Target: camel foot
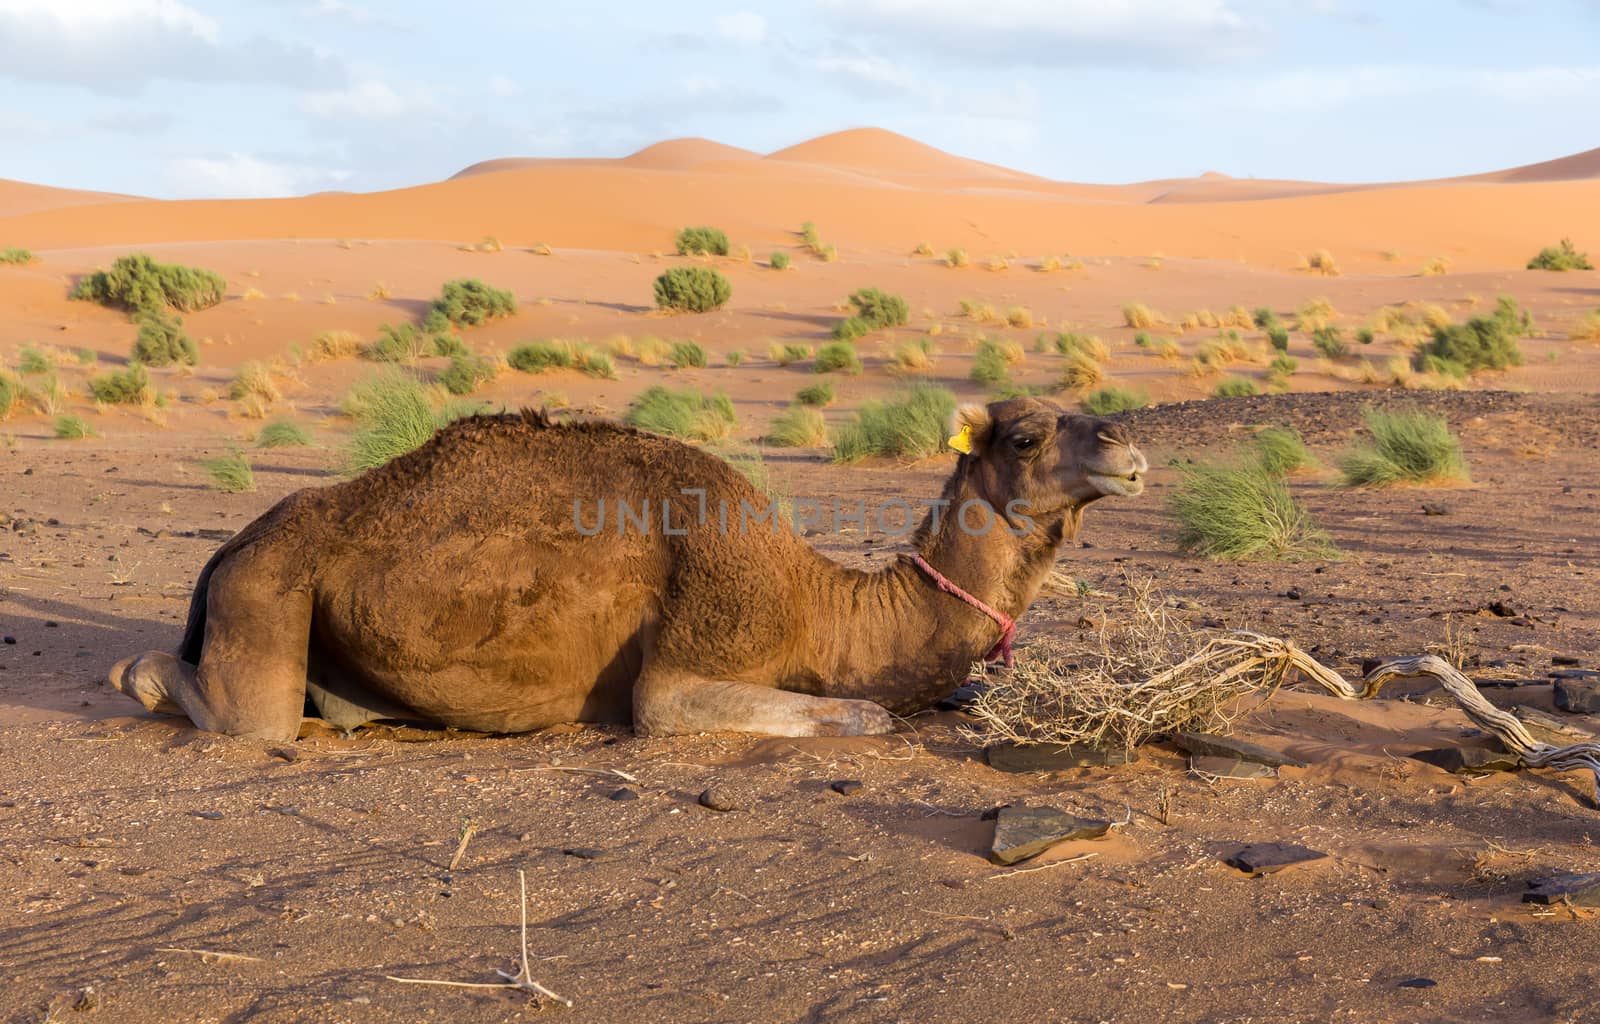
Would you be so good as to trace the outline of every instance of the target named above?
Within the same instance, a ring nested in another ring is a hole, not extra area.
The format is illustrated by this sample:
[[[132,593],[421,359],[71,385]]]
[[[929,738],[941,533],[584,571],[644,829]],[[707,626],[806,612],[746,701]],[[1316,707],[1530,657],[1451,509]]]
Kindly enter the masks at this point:
[[[109,680],[112,686],[150,711],[163,714],[184,715],[184,710],[170,695],[174,682],[182,677],[184,666],[177,658],[162,652],[148,652],[121,660],[109,671]]]
[[[888,734],[894,731],[896,723],[893,715],[881,706],[871,701],[860,700],[836,699],[827,701],[828,706],[816,716],[816,736],[858,736]]]

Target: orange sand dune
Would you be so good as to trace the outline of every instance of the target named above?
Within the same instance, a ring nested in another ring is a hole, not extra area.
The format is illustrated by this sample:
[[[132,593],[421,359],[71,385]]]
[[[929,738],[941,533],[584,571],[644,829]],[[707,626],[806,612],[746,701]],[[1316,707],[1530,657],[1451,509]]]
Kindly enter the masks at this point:
[[[26,213],[68,207],[134,200],[138,197],[110,193],[64,189],[12,180],[0,179],[0,218]]]
[[[1559,181],[1600,177],[1600,147],[1565,157],[1457,180],[1465,181],[1527,182],[1544,181]]]

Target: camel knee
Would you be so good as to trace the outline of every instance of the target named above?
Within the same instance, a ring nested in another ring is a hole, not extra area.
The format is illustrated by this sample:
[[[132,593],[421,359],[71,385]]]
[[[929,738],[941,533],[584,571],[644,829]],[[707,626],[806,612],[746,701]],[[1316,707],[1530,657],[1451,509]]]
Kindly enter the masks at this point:
[[[191,677],[194,670],[169,654],[153,651],[120,660],[109,672],[109,682],[115,689],[138,702],[149,711],[165,714],[185,714],[184,709],[177,699],[177,689],[185,683],[185,669]]]

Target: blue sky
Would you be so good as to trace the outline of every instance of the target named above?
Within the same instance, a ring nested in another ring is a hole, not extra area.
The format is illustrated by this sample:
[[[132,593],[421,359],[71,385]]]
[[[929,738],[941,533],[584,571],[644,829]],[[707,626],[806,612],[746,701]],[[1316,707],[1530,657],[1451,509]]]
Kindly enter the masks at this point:
[[[334,188],[373,190],[436,180],[478,160],[502,156],[622,155],[660,139],[694,134],[765,152],[843,127],[882,126],[957,153],[1061,179],[1113,182],[1221,171],[1232,175],[1350,181],[1454,175],[1547,159],[1600,145],[1600,0],[1388,0],[793,0],[780,4],[451,0],[448,4],[407,0],[0,0],[0,177],[168,197],[283,195]]]

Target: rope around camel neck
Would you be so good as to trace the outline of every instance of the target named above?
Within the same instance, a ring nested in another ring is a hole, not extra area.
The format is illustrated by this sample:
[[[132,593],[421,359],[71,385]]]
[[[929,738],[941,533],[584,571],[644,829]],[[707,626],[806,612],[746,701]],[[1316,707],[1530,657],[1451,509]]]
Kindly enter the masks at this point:
[[[913,554],[910,560],[936,584],[939,589],[958,598],[970,606],[988,616],[1001,628],[1001,636],[984,657],[984,661],[1001,661],[1007,668],[1012,666],[1012,644],[1016,629],[1015,620],[979,599],[956,584],[937,570],[919,554]]]

